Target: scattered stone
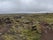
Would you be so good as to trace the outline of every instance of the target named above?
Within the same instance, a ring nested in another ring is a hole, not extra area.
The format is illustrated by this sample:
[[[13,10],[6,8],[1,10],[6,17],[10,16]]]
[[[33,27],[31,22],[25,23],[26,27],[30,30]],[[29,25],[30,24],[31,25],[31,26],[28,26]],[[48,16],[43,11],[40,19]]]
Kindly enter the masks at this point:
[[[10,18],[6,18],[6,20],[10,20]]]
[[[53,27],[53,24],[51,24],[52,25]]]
[[[32,26],[32,31],[35,30],[37,30],[36,26]]]
[[[1,33],[0,33],[1,36],[3,34]]]
[[[19,20],[16,20],[16,22],[19,22]]]
[[[11,24],[10,18],[5,18],[4,21],[6,24]]]
[[[42,23],[41,25],[45,26],[49,26],[49,24],[47,23]]]
[[[18,28],[18,25],[14,26],[17,28]]]
[[[0,24],[2,24],[2,19],[0,19]]]
[[[16,16],[13,18],[17,19],[21,18],[21,16]]]
[[[29,24],[31,22],[25,22],[25,24]]]

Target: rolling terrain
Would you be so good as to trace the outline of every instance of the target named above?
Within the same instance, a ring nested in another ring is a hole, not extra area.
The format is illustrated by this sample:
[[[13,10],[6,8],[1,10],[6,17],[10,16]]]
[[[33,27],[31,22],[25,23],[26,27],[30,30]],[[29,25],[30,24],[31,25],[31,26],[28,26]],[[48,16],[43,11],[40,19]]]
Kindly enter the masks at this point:
[[[10,15],[6,14],[1,14],[0,17],[0,40],[53,40],[53,14],[50,14],[47,13],[43,14],[8,14]]]

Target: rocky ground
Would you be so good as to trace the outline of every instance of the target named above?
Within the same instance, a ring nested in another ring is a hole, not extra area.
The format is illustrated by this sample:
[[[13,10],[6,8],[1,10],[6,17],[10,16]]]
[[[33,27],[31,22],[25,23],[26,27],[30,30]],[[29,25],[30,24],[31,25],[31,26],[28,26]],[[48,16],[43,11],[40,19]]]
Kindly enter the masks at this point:
[[[53,14],[13,14],[7,15],[8,14],[4,15],[1,15],[0,18],[0,40],[53,40]]]

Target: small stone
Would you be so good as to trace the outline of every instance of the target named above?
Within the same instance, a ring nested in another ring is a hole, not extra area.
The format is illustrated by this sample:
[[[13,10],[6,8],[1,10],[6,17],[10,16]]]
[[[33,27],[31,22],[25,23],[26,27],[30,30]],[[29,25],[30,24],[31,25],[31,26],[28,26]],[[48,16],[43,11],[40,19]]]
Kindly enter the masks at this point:
[[[36,26],[32,26],[32,30],[37,30]]]
[[[0,33],[1,36],[3,34],[1,33]]]
[[[19,19],[17,18],[21,18],[21,16],[15,16],[14,18]]]

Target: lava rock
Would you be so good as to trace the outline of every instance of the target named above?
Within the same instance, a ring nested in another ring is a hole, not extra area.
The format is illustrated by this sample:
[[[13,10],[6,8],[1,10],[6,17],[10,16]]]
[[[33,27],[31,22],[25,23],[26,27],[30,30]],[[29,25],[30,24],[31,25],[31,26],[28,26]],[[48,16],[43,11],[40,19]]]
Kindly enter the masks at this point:
[[[21,18],[21,16],[16,16],[13,18],[17,19]]]
[[[32,26],[32,31],[35,30],[37,30],[36,26]]]
[[[2,24],[2,19],[0,19],[0,24]]]
[[[6,24],[11,24],[10,18],[5,18],[4,21]]]
[[[48,26],[51,25],[45,22],[41,22],[39,23],[44,26]]]

